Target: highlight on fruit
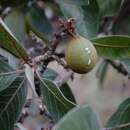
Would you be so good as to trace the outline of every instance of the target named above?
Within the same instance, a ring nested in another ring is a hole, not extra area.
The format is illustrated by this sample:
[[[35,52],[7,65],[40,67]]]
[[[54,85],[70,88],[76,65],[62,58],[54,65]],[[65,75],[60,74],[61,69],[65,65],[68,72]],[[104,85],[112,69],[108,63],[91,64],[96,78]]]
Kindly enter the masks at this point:
[[[92,43],[87,39],[81,36],[76,36],[74,37],[68,42],[68,46],[65,52],[65,59],[67,63],[67,64],[73,71],[77,73],[82,74],[86,73],[92,70],[97,62],[97,56],[98,58],[96,50]]]

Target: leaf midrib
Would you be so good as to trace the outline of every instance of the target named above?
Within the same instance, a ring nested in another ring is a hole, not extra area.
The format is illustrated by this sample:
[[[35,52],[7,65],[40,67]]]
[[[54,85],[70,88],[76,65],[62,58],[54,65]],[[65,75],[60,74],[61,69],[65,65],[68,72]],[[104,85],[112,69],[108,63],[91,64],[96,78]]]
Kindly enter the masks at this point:
[[[57,96],[58,95],[54,95],[56,94],[49,88],[48,87],[44,81],[40,79],[47,89],[55,96],[57,100],[63,104],[66,108],[66,109],[70,109],[63,101],[62,103],[62,99],[61,101]],[[64,99],[69,103],[72,103],[70,104],[75,106],[77,105],[73,103],[64,97],[65,96],[61,93]],[[59,89],[59,91],[60,91],[60,90]]]
[[[15,44],[16,42],[19,43],[18,39],[16,39],[16,38],[5,24],[2,19],[0,19],[0,24],[1,24],[2,30],[4,30],[7,33],[12,36],[11,37],[7,35],[9,37],[9,39],[11,38],[13,42],[12,42],[12,44],[16,52],[17,52],[20,57],[25,60],[25,58],[21,52],[20,48],[25,52],[25,49],[22,46],[19,45],[19,47],[16,46],[16,44]],[[4,48],[4,49],[8,49],[2,46],[2,48]],[[26,59],[28,56],[26,55]],[[19,47],[21,47],[19,48]],[[6,28],[5,28],[6,27]],[[12,37],[13,37],[13,38]],[[15,43],[14,43],[15,42]],[[14,53],[15,54],[15,53]]]
[[[128,48],[129,47],[130,49],[130,46],[128,45],[106,45],[98,43],[95,43],[94,46],[101,47],[105,47],[114,48],[118,48],[116,49],[121,48]]]

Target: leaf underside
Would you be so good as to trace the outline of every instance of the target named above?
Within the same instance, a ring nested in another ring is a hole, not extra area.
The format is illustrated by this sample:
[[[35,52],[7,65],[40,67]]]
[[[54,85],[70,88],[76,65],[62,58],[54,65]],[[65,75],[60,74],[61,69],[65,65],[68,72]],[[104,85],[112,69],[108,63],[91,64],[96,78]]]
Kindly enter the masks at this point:
[[[14,73],[16,74],[9,74],[5,75],[5,73],[8,73],[14,71],[10,65],[6,62],[4,60],[0,59],[0,91],[2,91],[10,86],[14,80],[15,80],[18,75],[19,74]]]
[[[14,125],[20,113],[25,102],[25,101],[27,94],[27,88],[24,84],[24,78],[22,77],[20,77],[16,79],[8,88],[1,92],[0,93],[0,124],[1,130],[12,130],[14,129]]]

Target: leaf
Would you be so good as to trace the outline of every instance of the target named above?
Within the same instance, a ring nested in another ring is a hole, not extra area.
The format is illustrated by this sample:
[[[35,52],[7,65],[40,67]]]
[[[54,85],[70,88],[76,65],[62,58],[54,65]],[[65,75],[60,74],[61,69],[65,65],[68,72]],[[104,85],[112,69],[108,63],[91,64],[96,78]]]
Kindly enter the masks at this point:
[[[0,72],[7,72],[15,70],[6,62],[4,58],[0,58]]]
[[[112,115],[108,121],[107,126],[108,127],[117,127],[119,125],[125,124],[130,122],[130,98],[127,99],[120,104],[116,112]],[[127,127],[128,128],[123,128],[123,130],[129,130],[130,128],[129,126],[129,128]]]
[[[54,130],[101,130],[101,127],[98,119],[96,114],[95,113],[91,108],[92,107],[88,107],[84,106],[86,107],[79,107],[75,108],[66,114],[53,129]]]
[[[76,103],[76,102],[75,98],[71,89],[67,83],[63,84],[63,85],[58,87],[67,99],[68,99],[74,103]],[[43,78],[48,79],[53,81],[58,75],[59,74],[52,69],[48,68],[47,68],[44,73],[43,76]]]
[[[73,94],[71,89],[67,83],[66,83],[61,86],[60,87],[61,92],[63,93],[66,98],[74,103],[76,103],[76,100]]]
[[[112,35],[114,36],[108,36],[97,38],[91,40],[94,44],[94,45],[96,48],[99,55],[100,56],[104,58],[113,59],[121,59],[130,57],[130,37],[128,36],[124,36],[114,35],[116,36]]]
[[[13,10],[10,14],[5,17],[4,21],[5,23],[14,35],[20,42],[24,42],[26,33],[25,26],[24,14],[23,13],[21,10],[15,9],[17,10]]]
[[[123,0],[97,0],[99,4],[100,10],[100,12],[101,16],[105,17],[108,16],[112,16],[118,13],[120,9],[123,2]]]
[[[1,47],[14,55],[19,58],[25,59],[29,58],[28,57],[26,50],[21,46],[19,42],[7,27],[3,21],[2,20],[1,18],[0,21],[0,45]]]
[[[75,104],[70,101],[66,98],[64,96],[60,90],[51,80],[45,79],[41,79],[41,77],[39,77],[41,82],[41,87],[43,95],[44,104],[45,104],[50,114],[55,122],[57,122],[62,117],[70,110],[77,105],[75,105]]]
[[[10,67],[12,66],[8,66],[10,65],[4,61],[5,60],[0,59],[0,92],[9,87],[16,78],[17,76],[16,72],[15,74],[8,74],[6,75],[4,74],[10,72],[15,71]]]
[[[27,30],[30,30],[34,32],[37,36],[43,40],[43,41],[48,42],[50,37],[52,34],[53,30],[52,26],[49,21],[46,17],[44,11],[44,9],[43,11],[40,7],[39,9],[36,5],[32,5],[34,6],[31,6],[29,11],[26,16],[26,20]]]
[[[89,0],[89,5],[82,5],[68,4],[61,1],[58,2],[61,9],[63,13],[66,18],[70,18],[71,17],[76,18],[76,21],[77,29],[80,35],[83,35],[84,37],[91,38],[96,36],[97,34],[99,23],[99,9],[98,4],[96,0]]]
[[[16,121],[20,113],[25,102],[25,101],[27,94],[27,86],[24,85],[24,79],[22,76],[21,78],[17,78],[8,88],[1,92],[0,93],[0,118],[1,130],[13,130],[14,128],[14,124]]]
[[[48,68],[44,71],[43,76],[43,78],[48,79],[53,81],[58,75],[59,74],[52,69]]]
[[[28,64],[24,64],[25,68],[25,74],[28,82],[29,82],[31,90],[32,90],[34,98],[37,98],[38,96],[35,89],[34,76],[34,68],[31,68]]]

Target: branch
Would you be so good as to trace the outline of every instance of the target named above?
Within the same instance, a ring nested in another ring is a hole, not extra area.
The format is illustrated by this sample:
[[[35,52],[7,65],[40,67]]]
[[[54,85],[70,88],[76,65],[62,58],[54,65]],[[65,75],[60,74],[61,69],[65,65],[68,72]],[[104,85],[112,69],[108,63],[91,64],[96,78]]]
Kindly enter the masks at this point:
[[[74,37],[76,33],[75,32],[75,23],[74,25],[75,20],[74,19],[62,20],[60,19],[58,23],[59,24],[57,28],[57,31],[53,36],[52,40],[51,40],[49,45],[44,48],[46,49],[42,51],[44,52],[42,55],[38,56],[33,59],[32,58],[32,62],[33,66],[37,66],[39,63],[42,67],[43,68],[40,68],[40,70],[41,74],[42,72],[43,74],[46,69],[48,65],[51,61],[55,61],[54,60],[58,62],[58,64],[62,65],[66,70],[68,70],[68,66],[65,63],[63,59],[60,59],[65,57],[61,57],[57,55],[56,54],[56,49],[59,44],[64,39],[71,38],[69,37]],[[37,92],[40,96],[39,82],[38,84],[37,76],[35,79],[35,84]],[[67,81],[65,80],[61,80],[61,77],[57,79],[59,80],[55,82],[58,84],[63,84],[61,83]],[[70,77],[72,76],[68,76],[66,77]]]
[[[127,69],[127,68],[122,62],[118,61],[114,61],[107,59],[106,61],[113,66],[113,69],[114,67],[117,71],[125,76],[128,76],[129,80],[130,78],[130,74]]]
[[[61,59],[57,56],[56,55],[52,55],[52,58],[60,65],[64,67],[64,69],[67,69],[68,71],[69,68],[65,61],[66,60]]]
[[[52,39],[53,40],[51,40],[46,52],[42,55],[35,58],[34,63],[41,63],[42,61],[43,65],[43,69],[45,70],[50,61],[54,60],[59,61],[60,57],[57,56],[55,51],[56,51],[56,49],[60,42],[64,39],[66,39],[70,37],[74,37],[76,33],[75,30],[75,23],[74,25],[75,20],[73,18],[66,20],[62,20],[60,19],[58,23],[57,31],[54,35]],[[63,65],[62,63],[61,65]]]
[[[37,98],[35,99],[36,101],[37,108],[38,110],[35,116],[41,116],[42,116],[43,121],[44,119],[43,126],[41,126],[41,129],[39,128],[41,130],[43,129],[44,130],[53,130],[51,129],[55,124],[52,119],[52,118],[48,112],[46,108],[47,107],[43,105],[42,102],[41,98]],[[31,117],[34,116],[31,112],[32,110],[31,111],[34,102],[33,101],[34,99],[28,99],[25,104],[21,114],[17,121],[17,124],[19,124],[23,125],[25,120],[26,120],[27,117]]]
[[[59,52],[61,53],[55,52],[55,54],[54,55],[59,57],[60,58],[64,58],[65,56],[65,52]]]

